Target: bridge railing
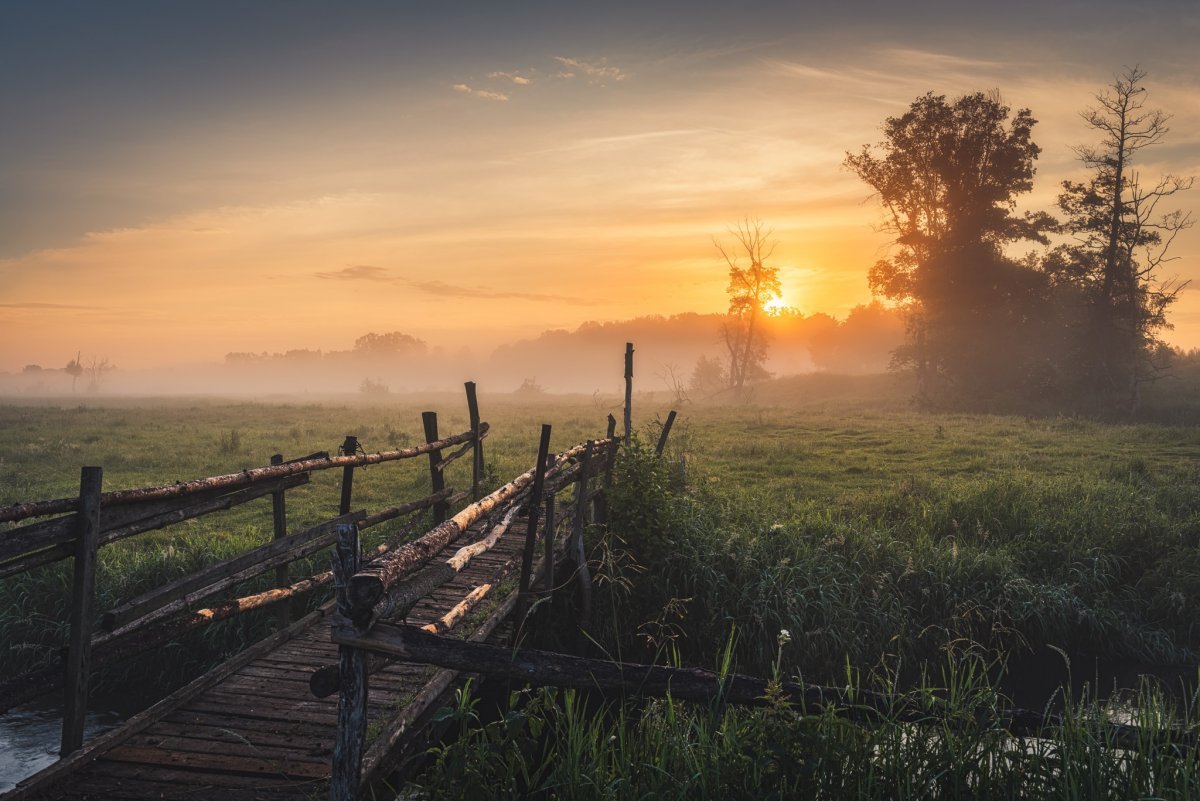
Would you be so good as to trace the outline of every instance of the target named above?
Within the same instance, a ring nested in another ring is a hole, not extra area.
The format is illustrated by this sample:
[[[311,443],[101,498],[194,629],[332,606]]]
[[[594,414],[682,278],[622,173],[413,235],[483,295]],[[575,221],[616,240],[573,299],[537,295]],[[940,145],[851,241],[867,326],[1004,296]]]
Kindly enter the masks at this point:
[[[276,454],[269,465],[229,474],[143,488],[104,492],[102,467],[83,467],[78,497],[0,506],[0,523],[18,523],[35,518],[48,518],[0,531],[0,579],[69,558],[73,563],[68,643],[58,662],[0,681],[0,712],[59,689],[65,692],[61,752],[64,756],[81,747],[92,665],[113,662],[144,653],[191,630],[250,611],[276,606],[285,625],[288,601],[329,585],[333,573],[327,571],[293,583],[287,565],[331,546],[336,540],[338,526],[350,523],[360,530],[405,516],[414,518],[401,534],[410,533],[424,510],[431,509],[435,524],[444,523],[453,507],[467,499],[480,499],[483,485],[483,442],[490,428],[481,420],[474,382],[465,384],[470,430],[439,438],[436,412],[423,413],[424,444],[374,453],[362,453],[356,437],[347,436],[336,456],[323,451],[288,461]],[[271,499],[273,539],[268,543],[141,593],[98,615],[95,608],[97,551],[103,546],[267,497]],[[429,457],[430,495],[372,513],[352,510],[354,470],[367,466],[421,457]],[[312,472],[342,468],[338,516],[298,531],[288,531],[286,492],[309,483]],[[274,568],[274,589],[198,607],[206,601]],[[458,492],[446,483],[445,469],[466,454],[472,455],[470,487]],[[379,556],[398,546],[394,539],[375,548]]]
[[[375,626],[404,618],[420,599],[454,579],[474,558],[494,548],[517,520],[524,519],[525,531],[518,589],[504,598],[470,638],[487,638],[503,620],[515,614],[514,637],[522,624],[539,574],[544,578],[541,593],[551,597],[555,586],[554,566],[560,550],[573,557],[585,611],[591,585],[584,556],[583,536],[586,524],[606,514],[605,491],[611,482],[614,457],[622,441],[615,436],[616,420],[610,415],[606,438],[586,441],[557,454],[549,454],[550,426],[543,426],[538,458],[534,467],[414,540],[369,561],[360,557],[357,526],[351,521],[339,525],[334,561],[337,612],[333,624],[333,639],[339,643],[339,663],[315,671],[309,685],[318,698],[340,691],[338,724],[331,779],[330,798],[353,798],[383,776],[395,742],[422,712],[422,704],[413,703],[379,735],[370,750],[366,751],[368,677],[401,656],[380,653],[365,643],[345,644],[341,638],[369,638]],[[473,589],[439,619],[422,627],[430,633],[445,633],[497,591],[498,578]],[[556,496],[573,486],[575,490],[565,539],[555,535],[561,521],[556,519]],[[485,521],[484,536],[445,558],[434,558],[471,526]],[[443,692],[457,673],[443,670],[426,686],[426,693]],[[539,541],[544,548],[537,564]]]

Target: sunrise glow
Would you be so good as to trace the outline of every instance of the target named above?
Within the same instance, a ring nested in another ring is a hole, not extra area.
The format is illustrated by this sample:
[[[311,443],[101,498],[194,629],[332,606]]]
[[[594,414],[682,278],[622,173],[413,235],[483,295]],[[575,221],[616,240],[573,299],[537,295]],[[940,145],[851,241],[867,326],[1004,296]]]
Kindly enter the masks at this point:
[[[748,215],[772,229],[778,265],[807,259],[803,311],[841,318],[872,299],[866,273],[892,242],[869,187],[842,166],[847,153],[879,140],[882,121],[927,91],[956,95],[997,86],[1008,105],[1033,109],[1041,151],[1033,193],[1021,199],[1024,208],[1051,211],[1061,181],[1080,171],[1073,148],[1088,139],[1078,114],[1124,62],[1145,65],[1155,101],[1173,114],[1171,143],[1156,152],[1153,173],[1195,171],[1200,98],[1186,23],[1160,27],[1152,14],[1123,22],[1117,37],[1099,12],[1083,23],[1046,9],[909,8],[882,16],[778,5],[739,23],[717,6],[519,9],[480,5],[463,19],[432,6],[386,5],[361,8],[217,4],[4,4],[0,11],[0,103],[6,111],[0,146],[0,372],[64,364],[79,350],[130,368],[220,361],[227,352],[347,348],[366,331],[402,330],[442,349],[469,349],[483,359],[498,344],[554,330],[645,316],[725,311],[727,270],[712,242]],[[1188,289],[1171,311],[1171,343],[1200,347],[1200,293]],[[1183,280],[1200,277],[1200,231],[1181,233],[1169,272]],[[775,314],[796,300],[777,298],[765,308]],[[1182,198],[1183,211],[1197,209],[1199,191]],[[1118,49],[1089,46],[1096,38],[1123,43]]]

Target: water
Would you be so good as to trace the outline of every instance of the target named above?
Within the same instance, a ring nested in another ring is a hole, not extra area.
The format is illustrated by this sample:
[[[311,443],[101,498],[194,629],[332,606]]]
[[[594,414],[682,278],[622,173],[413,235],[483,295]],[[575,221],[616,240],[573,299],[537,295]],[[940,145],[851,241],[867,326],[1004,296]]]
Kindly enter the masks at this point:
[[[62,704],[47,700],[25,705],[0,716],[0,793],[10,790],[20,781],[55,762],[58,758],[61,735]],[[94,709],[88,712],[85,723],[85,743],[100,734],[116,727],[128,717],[128,713],[117,708],[116,704],[93,700]]]

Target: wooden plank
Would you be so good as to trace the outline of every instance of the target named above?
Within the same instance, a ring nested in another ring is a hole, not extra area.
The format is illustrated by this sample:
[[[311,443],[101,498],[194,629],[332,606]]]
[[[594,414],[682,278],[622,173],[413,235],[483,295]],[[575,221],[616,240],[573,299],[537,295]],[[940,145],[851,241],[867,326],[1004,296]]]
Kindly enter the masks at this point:
[[[324,762],[317,763],[293,760],[281,763],[269,759],[221,754],[208,754],[179,751],[173,752],[158,749],[121,745],[105,754],[105,760],[157,766],[199,768],[233,774],[251,774],[301,778],[326,778],[329,774],[329,765]]]
[[[164,732],[157,725],[152,732],[140,734],[128,740],[123,747],[142,749],[156,749],[160,751],[262,758],[270,758],[282,762],[307,762],[318,763],[327,768],[332,749],[330,741],[320,742],[297,738],[288,741],[271,743],[260,737],[252,741],[233,732],[226,731],[225,736],[212,738],[193,736],[188,733]]]
[[[148,728],[155,722],[185,704],[256,658],[289,639],[325,617],[331,608],[328,604],[302,618],[287,628],[271,635],[129,719],[123,725],[96,738],[70,756],[60,760],[22,781],[4,797],[4,801],[22,801],[40,793],[58,781],[69,777],[71,773],[90,763],[130,737]],[[228,707],[217,711],[228,711]]]
[[[320,780],[306,779],[290,781],[278,778],[266,779],[249,782],[245,776],[233,777],[236,783],[231,786],[223,786],[214,781],[214,774],[194,770],[185,772],[176,769],[161,771],[172,778],[168,780],[149,780],[125,776],[115,777],[86,775],[78,777],[68,793],[59,798],[113,801],[160,801],[173,798],[191,801],[206,801],[213,798],[222,801],[273,801],[277,799],[305,799]]]
[[[196,801],[206,801],[210,799],[224,799],[224,792],[236,791],[240,788],[250,788],[261,793],[280,791],[294,793],[298,788],[314,786],[318,783],[310,779],[285,779],[281,777],[242,775],[230,775],[183,767],[163,767],[155,765],[140,765],[123,762],[100,760],[89,766],[89,770],[82,776],[95,781],[112,780],[120,781],[124,780],[150,782],[162,785],[198,788],[195,794]],[[221,788],[221,794],[207,795],[201,791],[208,788]]]

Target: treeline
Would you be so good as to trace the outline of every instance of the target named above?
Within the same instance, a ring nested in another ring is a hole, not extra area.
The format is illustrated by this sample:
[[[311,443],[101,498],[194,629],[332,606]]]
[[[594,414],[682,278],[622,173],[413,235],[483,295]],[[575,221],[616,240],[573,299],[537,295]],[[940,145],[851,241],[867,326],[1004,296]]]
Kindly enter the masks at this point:
[[[1191,187],[1192,178],[1167,175],[1148,180],[1135,169],[1141,153],[1166,137],[1168,116],[1147,106],[1143,71],[1133,67],[1116,79],[1082,115],[1094,141],[1077,148],[1081,177],[1063,182],[1054,212],[1016,213],[1016,199],[1033,188],[1034,164],[1040,152],[1031,135],[1036,122],[1027,108],[1012,114],[996,94],[975,93],[952,101],[931,93],[917,99],[905,114],[885,120],[883,141],[846,157],[845,165],[876,191],[895,244],[892,257],[878,262],[868,273],[871,289],[903,308],[908,332],[895,360],[915,372],[921,400],[931,405],[975,407],[1029,406],[1129,416],[1137,414],[1144,385],[1162,376],[1172,354],[1160,335],[1171,327],[1166,314],[1183,285],[1161,273],[1174,237],[1194,223],[1187,214],[1169,208],[1171,197]],[[1044,247],[1019,259],[1011,253],[1024,242]]]
[[[717,394],[728,388],[728,377],[720,331],[725,315],[689,313],[668,316],[654,315],[614,322],[586,322],[573,330],[560,329],[496,348],[483,369],[505,375],[525,374],[552,391],[589,392],[612,387],[596,387],[596,365],[610,363],[627,341],[636,343],[639,387],[686,390],[694,400]],[[904,320],[900,312],[876,303],[853,308],[843,321],[823,313],[804,315],[792,309],[764,317],[763,327],[771,343],[768,359],[762,363],[759,378],[809,372],[816,370],[841,373],[873,373],[888,370],[892,352],[904,342]]]

